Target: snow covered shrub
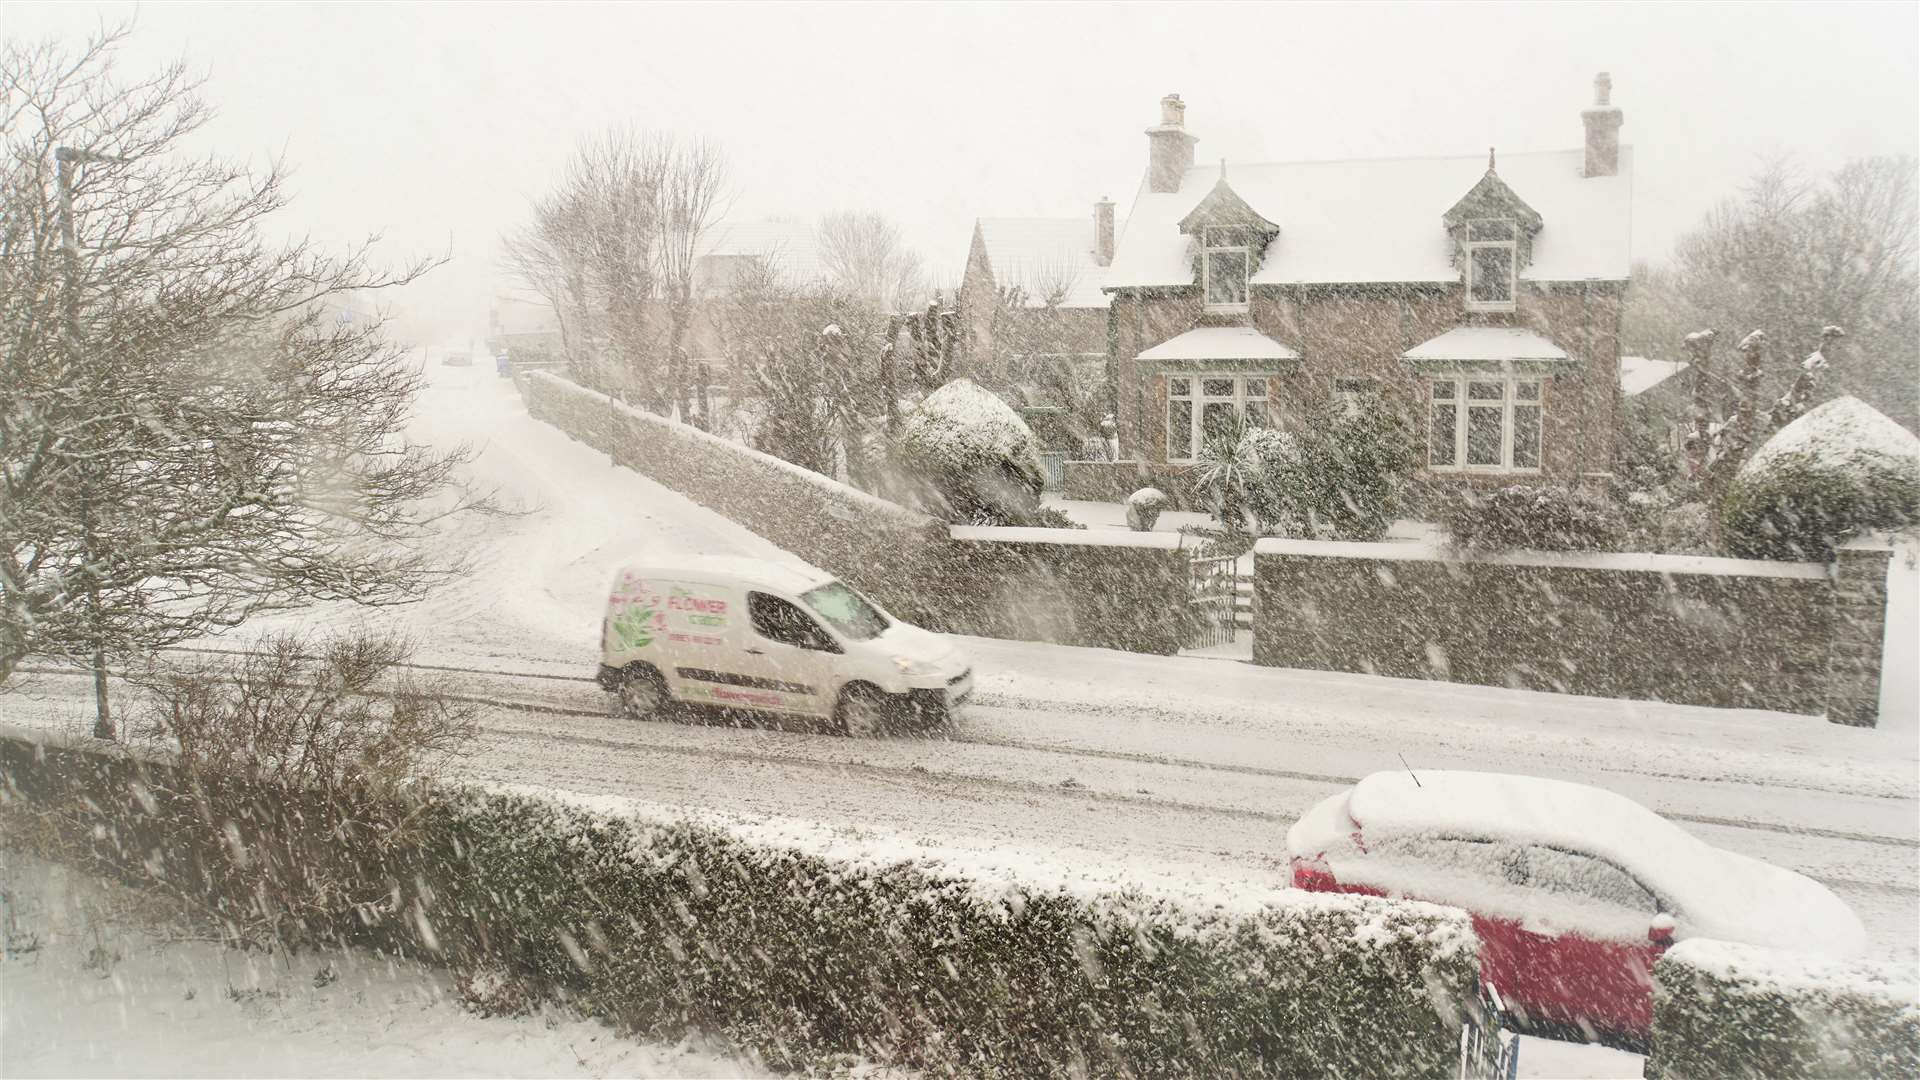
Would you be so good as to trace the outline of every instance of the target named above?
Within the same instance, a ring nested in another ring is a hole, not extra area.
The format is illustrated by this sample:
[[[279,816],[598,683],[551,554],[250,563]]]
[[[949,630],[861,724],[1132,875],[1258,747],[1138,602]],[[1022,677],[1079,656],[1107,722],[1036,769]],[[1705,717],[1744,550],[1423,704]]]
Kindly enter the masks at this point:
[[[359,816],[335,828],[305,815],[310,793],[245,778],[223,778],[190,792],[165,764],[0,734],[1,815],[52,814],[106,866],[163,888],[202,888],[199,867],[243,850],[252,862],[310,864],[348,887],[327,928],[335,937],[446,963],[478,999],[506,1004],[506,988],[537,988],[629,1033],[670,1040],[697,1028],[723,1036],[780,1069],[818,1069],[852,1054],[936,1076],[1452,1076],[1457,1065],[1461,1009],[1476,987],[1478,947],[1464,913],[1423,904],[1292,892],[1233,897],[1123,891],[1089,892],[971,877],[935,861],[898,862],[805,840],[776,841],[705,824],[651,820],[539,798],[468,789],[367,792]],[[236,823],[239,841],[181,823],[202,817]],[[260,815],[281,822],[273,831],[253,832]]]
[[[1865,529],[1900,527],[1920,522],[1920,439],[1857,398],[1843,397],[1823,404],[1784,427],[1746,461],[1729,486],[1719,512],[1725,545],[1736,556],[1826,562],[1836,547]]]
[[[1652,1050],[1646,1062],[1646,1076],[1664,1078],[1722,1077],[1731,1080],[1770,1080],[1777,1077],[1831,1078],[1920,1076],[1920,991],[1910,967],[1903,973],[1886,964],[1826,960],[1704,939],[1683,941],[1655,964]]]
[[[1148,487],[1139,489],[1130,494],[1125,501],[1126,521],[1131,530],[1141,532],[1151,532],[1168,502],[1168,497],[1157,488]]]
[[[1602,498],[1550,485],[1509,485],[1485,494],[1466,489],[1445,502],[1441,521],[1455,546],[1463,550],[1617,550],[1625,534],[1625,523],[1619,509]]]
[[[1027,525],[1039,511],[1044,475],[1033,434],[1019,415],[996,395],[963,377],[934,390],[904,418],[894,449],[896,462],[920,480],[928,511],[957,524]]]
[[[1277,528],[1311,538],[1374,542],[1384,536],[1398,511],[1402,490],[1418,464],[1417,443],[1401,414],[1370,392],[1351,411],[1325,399],[1311,403],[1292,437],[1292,447],[1275,444],[1263,449],[1262,485],[1267,488],[1268,510]]]

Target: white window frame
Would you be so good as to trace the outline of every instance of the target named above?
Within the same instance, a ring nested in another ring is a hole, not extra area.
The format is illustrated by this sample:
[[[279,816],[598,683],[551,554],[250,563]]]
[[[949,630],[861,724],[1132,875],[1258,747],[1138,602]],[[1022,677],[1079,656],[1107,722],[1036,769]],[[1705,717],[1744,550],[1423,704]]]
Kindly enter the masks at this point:
[[[1543,470],[1545,455],[1545,416],[1547,377],[1543,375],[1463,372],[1455,375],[1433,375],[1423,379],[1426,455],[1428,471],[1439,473],[1525,475],[1539,475]],[[1491,408],[1497,403],[1482,401],[1476,406],[1467,396],[1470,383],[1497,383],[1502,386],[1501,411],[1501,460],[1499,464],[1468,464],[1467,457],[1470,407]],[[1532,466],[1514,466],[1514,411],[1520,407],[1537,408],[1539,412],[1536,456],[1538,463]],[[1433,415],[1437,407],[1449,404],[1454,407],[1454,464],[1435,464],[1432,459],[1433,435]],[[1432,388],[1438,384],[1451,384],[1454,396],[1451,401],[1436,400]],[[1534,397],[1523,401],[1518,398],[1522,386],[1532,387]]]
[[[1204,405],[1232,402],[1235,419],[1244,424],[1247,417],[1249,403],[1257,401],[1265,405],[1271,417],[1273,375],[1260,373],[1167,371],[1162,373],[1167,382],[1166,407],[1163,419],[1165,426],[1165,460],[1169,463],[1193,463],[1204,446]],[[1174,456],[1172,412],[1175,401],[1186,401],[1192,404],[1188,419],[1191,453],[1183,457]],[[1205,394],[1204,381],[1209,379],[1223,379],[1233,381],[1233,392],[1228,395]],[[1173,379],[1189,379],[1189,390],[1186,394],[1175,393]],[[1265,393],[1250,395],[1248,387],[1249,382],[1260,382]]]
[[[1469,219],[1465,224],[1466,276],[1465,305],[1468,311],[1509,312],[1515,310],[1518,292],[1518,222],[1509,218]],[[1483,249],[1504,249],[1508,254],[1508,299],[1501,301],[1478,301],[1474,299],[1475,276],[1477,271],[1476,254]],[[1495,223],[1506,226],[1507,239],[1474,240],[1474,225]]]
[[[1208,313],[1233,313],[1246,312],[1249,308],[1251,285],[1251,247],[1245,244],[1213,244],[1212,239],[1217,227],[1202,228],[1201,273],[1202,300]],[[1242,261],[1243,272],[1241,280],[1242,300],[1232,303],[1216,303],[1212,301],[1210,284],[1212,259],[1215,254],[1230,254],[1238,251]]]

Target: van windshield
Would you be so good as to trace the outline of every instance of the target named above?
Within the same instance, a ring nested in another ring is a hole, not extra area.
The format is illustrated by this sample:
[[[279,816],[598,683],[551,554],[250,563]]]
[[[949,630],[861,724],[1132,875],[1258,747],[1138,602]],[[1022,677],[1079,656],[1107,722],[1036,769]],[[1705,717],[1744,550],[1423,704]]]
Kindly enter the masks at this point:
[[[890,623],[886,616],[852,588],[837,580],[801,594],[802,598],[808,606],[847,637],[856,640],[866,640],[876,637],[887,629]]]

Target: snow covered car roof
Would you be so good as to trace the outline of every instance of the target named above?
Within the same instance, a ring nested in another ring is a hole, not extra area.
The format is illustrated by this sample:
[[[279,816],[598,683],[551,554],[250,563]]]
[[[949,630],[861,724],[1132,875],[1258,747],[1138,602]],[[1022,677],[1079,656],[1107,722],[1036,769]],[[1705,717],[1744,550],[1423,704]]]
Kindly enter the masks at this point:
[[[738,583],[782,590],[795,595],[835,580],[830,574],[815,569],[738,556],[697,556],[666,563],[631,564],[622,567],[618,574],[641,578]]]
[[[1785,949],[1842,955],[1858,952],[1864,945],[1864,930],[1851,909],[1822,885],[1790,871],[1709,845],[1632,800],[1602,789],[1546,778],[1463,771],[1383,771],[1364,778],[1345,797],[1345,810],[1370,849],[1399,837],[1439,837],[1533,845],[1596,857],[1624,870],[1652,893],[1679,921],[1680,936],[1701,936]],[[1339,880],[1364,884],[1373,875],[1365,864],[1380,861],[1359,850],[1333,855],[1343,840],[1339,816],[1315,809],[1288,836],[1294,854],[1313,855],[1323,846]]]

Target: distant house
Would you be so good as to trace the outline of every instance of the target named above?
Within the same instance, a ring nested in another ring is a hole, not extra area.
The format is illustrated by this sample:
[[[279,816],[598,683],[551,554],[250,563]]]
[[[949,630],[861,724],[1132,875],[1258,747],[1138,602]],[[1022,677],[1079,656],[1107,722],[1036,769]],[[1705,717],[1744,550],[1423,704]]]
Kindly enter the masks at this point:
[[[1105,290],[1107,269],[1113,258],[1116,226],[1113,202],[1102,199],[1087,218],[984,218],[976,220],[966,265],[955,300],[965,339],[965,368],[971,376],[998,390],[1025,413],[1048,445],[1077,445],[1114,406],[1105,390],[1110,297]]]
[[[564,356],[560,323],[551,305],[543,300],[497,295],[490,306],[487,342],[490,353],[523,362],[560,361]]]
[[[1689,368],[1687,363],[1636,356],[1622,356],[1620,363],[1620,389],[1626,408],[1657,435],[1662,446],[1672,451],[1677,459],[1683,449],[1685,434],[1689,427],[1688,409],[1692,391],[1690,380],[1675,377]]]
[[[1424,431],[1423,465],[1433,479],[1462,483],[1532,477],[1564,482],[1609,469],[1614,451],[1622,300],[1630,267],[1631,151],[1618,143],[1622,112],[1610,104],[1610,80],[1600,75],[1593,107],[1584,111],[1585,147],[1562,152],[1322,162],[1198,165],[1178,94],[1163,99],[1160,124],[1148,129],[1149,165],[1105,275],[1123,453],[1150,475],[1180,473],[1208,442],[1241,421],[1287,428],[1314,399],[1382,400]],[[1086,475],[1116,472],[1117,466],[1089,466]],[[1105,486],[1139,486],[1133,474]]]

